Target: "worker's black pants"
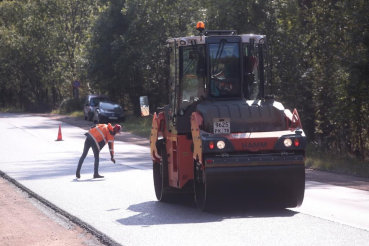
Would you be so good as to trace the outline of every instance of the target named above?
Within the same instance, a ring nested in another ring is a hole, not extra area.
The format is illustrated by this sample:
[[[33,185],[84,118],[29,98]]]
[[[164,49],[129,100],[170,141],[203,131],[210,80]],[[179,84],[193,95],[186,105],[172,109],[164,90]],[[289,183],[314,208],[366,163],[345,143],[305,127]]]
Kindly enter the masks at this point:
[[[90,141],[86,138],[83,152],[78,164],[77,170],[78,174],[80,171],[85,158],[86,158],[88,152],[90,148],[92,148],[94,155],[95,160],[94,163],[94,173],[95,175],[98,174],[99,162],[99,151],[97,148],[96,144]]]

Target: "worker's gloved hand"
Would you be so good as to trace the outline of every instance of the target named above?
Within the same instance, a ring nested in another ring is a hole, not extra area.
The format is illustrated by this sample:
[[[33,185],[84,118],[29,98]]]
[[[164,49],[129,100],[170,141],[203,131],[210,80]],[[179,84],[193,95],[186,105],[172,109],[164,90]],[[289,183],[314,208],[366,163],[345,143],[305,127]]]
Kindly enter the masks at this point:
[[[115,159],[113,158],[111,158],[111,160],[115,165]]]

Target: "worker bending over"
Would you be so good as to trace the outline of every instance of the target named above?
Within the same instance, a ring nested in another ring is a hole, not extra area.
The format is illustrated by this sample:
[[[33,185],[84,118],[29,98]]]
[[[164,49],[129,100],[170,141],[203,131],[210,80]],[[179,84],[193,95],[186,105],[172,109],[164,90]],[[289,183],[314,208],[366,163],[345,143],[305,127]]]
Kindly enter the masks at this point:
[[[114,127],[109,123],[107,124],[99,124],[92,127],[86,134],[85,132],[86,138],[84,145],[84,149],[81,157],[78,164],[76,173],[76,177],[80,179],[80,171],[84,160],[90,148],[92,148],[94,155],[95,160],[94,163],[94,174],[93,178],[104,178],[104,176],[100,176],[98,172],[99,164],[99,154],[100,150],[104,147],[107,142],[108,144],[111,157],[111,161],[115,164],[114,153],[114,137],[116,134],[120,134],[121,130],[121,126],[117,123]]]

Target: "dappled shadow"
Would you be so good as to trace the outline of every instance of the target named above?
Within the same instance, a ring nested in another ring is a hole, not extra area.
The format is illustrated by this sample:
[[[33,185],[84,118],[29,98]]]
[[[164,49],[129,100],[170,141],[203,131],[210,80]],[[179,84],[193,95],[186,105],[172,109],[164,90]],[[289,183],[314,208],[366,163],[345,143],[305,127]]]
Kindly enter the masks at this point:
[[[337,189],[335,188],[339,186],[328,184],[329,183],[324,183],[312,181],[309,181],[305,183],[305,188],[306,190],[311,189],[318,189],[322,190]]]
[[[328,188],[332,185],[330,185],[326,183],[317,182],[313,181],[306,181],[305,184],[305,189],[315,188],[317,187],[324,188],[324,187]]]
[[[325,183],[314,181],[307,181],[305,185],[305,188],[306,190],[311,189],[317,189],[324,190],[335,189],[338,187],[340,187],[351,188],[365,191],[369,191],[369,186],[368,182],[364,181],[348,181],[336,182],[338,181],[332,182],[326,182],[322,181]]]
[[[358,177],[350,175],[334,173],[328,171],[324,171],[307,169],[306,172],[306,180],[309,181],[313,181],[332,185],[345,187],[369,191],[369,180],[368,178]],[[316,183],[316,184],[311,183],[307,188],[309,188],[317,186],[321,186],[324,184],[320,184]]]
[[[262,206],[254,204],[245,205],[235,204],[228,204],[228,206],[221,205],[214,207],[214,211],[210,213],[205,213],[198,210],[194,202],[192,201],[173,203],[166,203],[154,201],[151,201],[129,206],[128,210],[139,213],[127,218],[118,219],[117,222],[123,225],[134,226],[145,226],[172,224],[187,224],[200,223],[219,222],[228,219],[250,218],[281,217],[291,217],[299,213],[286,209],[276,209],[265,206]]]

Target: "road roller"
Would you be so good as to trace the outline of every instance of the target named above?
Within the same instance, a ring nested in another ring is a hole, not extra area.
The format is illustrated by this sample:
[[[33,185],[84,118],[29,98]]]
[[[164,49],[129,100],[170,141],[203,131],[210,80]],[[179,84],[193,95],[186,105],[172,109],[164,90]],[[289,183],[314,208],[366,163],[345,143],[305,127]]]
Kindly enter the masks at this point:
[[[167,40],[165,48],[167,51],[169,103],[152,114],[153,119],[150,140],[150,147],[153,164],[153,178],[156,197],[160,202],[170,202],[185,194],[193,196],[198,208],[202,211],[208,210],[218,203],[228,202],[239,199],[245,202],[260,198],[265,203],[285,208],[300,206],[303,202],[305,186],[305,159],[306,139],[297,110],[286,109],[274,96],[264,92],[268,71],[267,39],[265,35],[245,34],[238,35],[235,30],[206,30],[203,22],[198,22],[197,26],[198,34],[194,36],[171,38]],[[140,99],[141,113],[144,116],[150,115],[148,97],[143,95]]]

